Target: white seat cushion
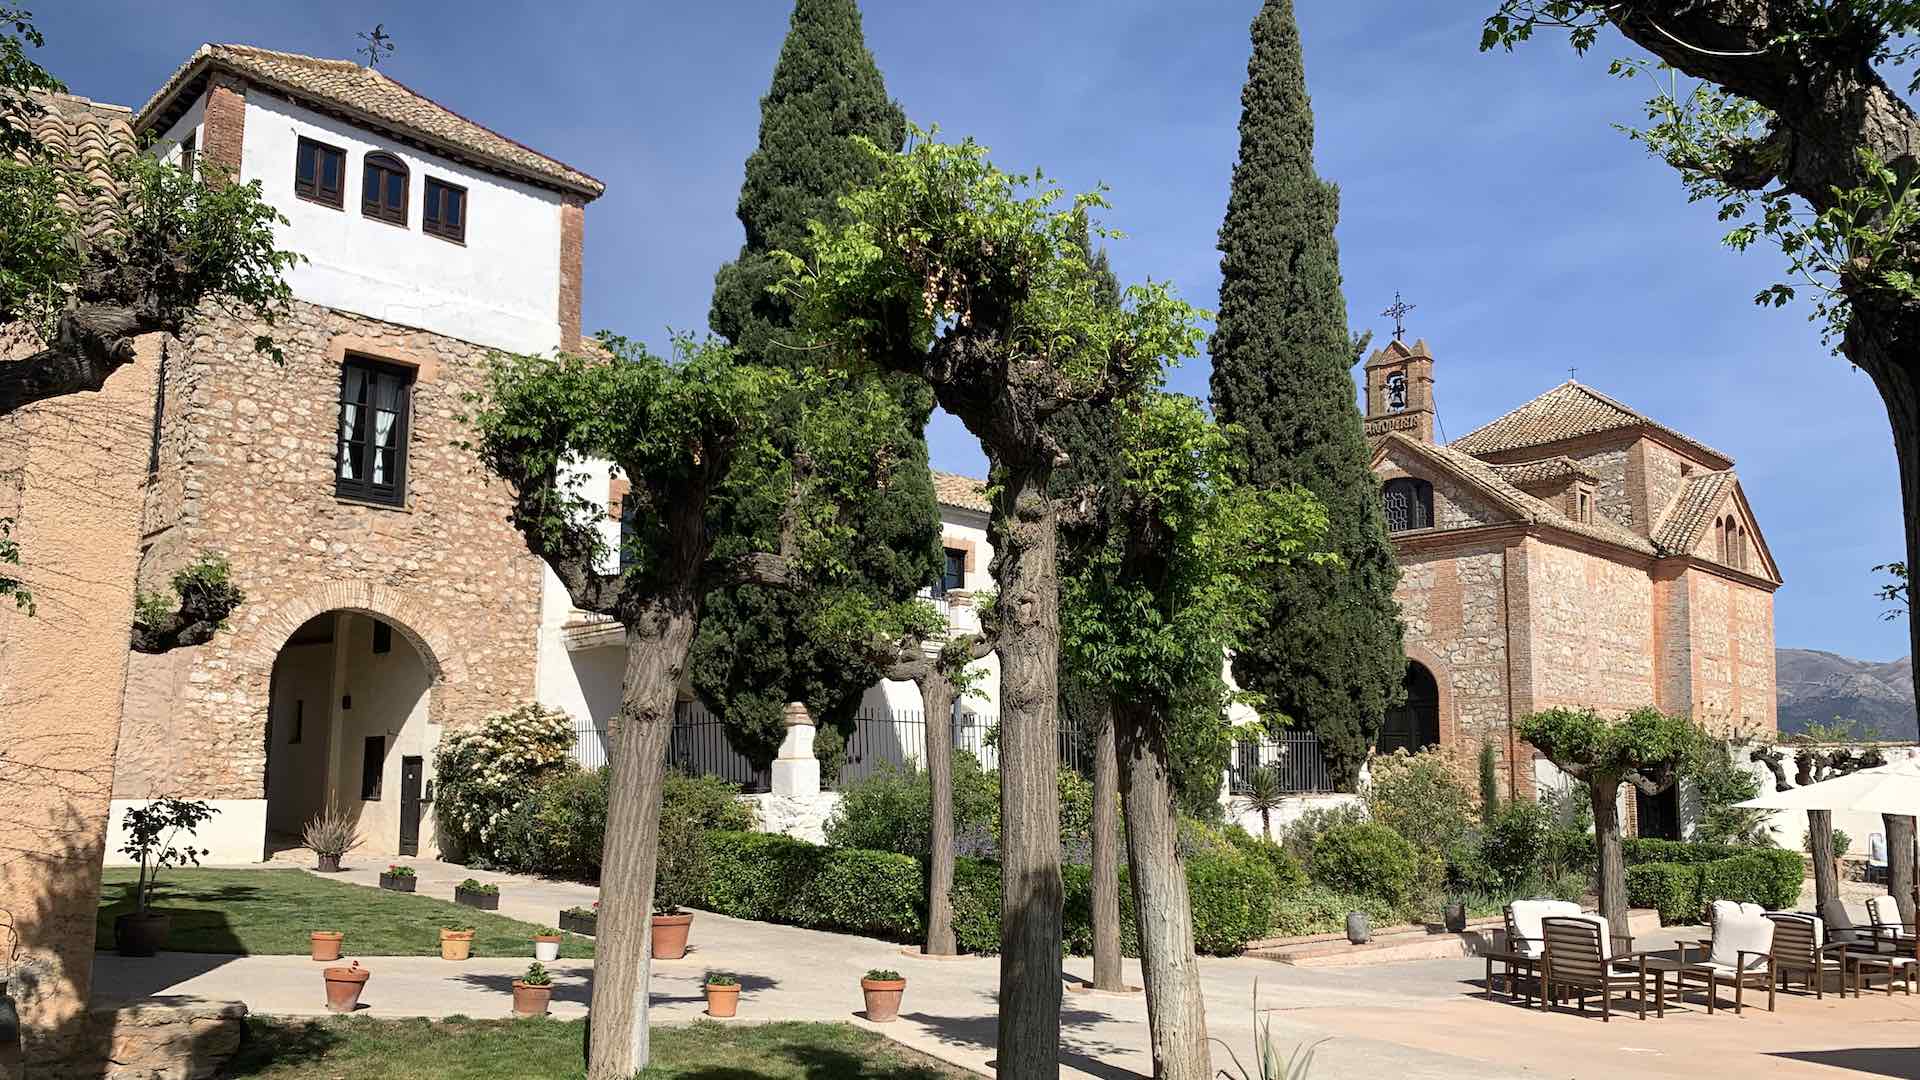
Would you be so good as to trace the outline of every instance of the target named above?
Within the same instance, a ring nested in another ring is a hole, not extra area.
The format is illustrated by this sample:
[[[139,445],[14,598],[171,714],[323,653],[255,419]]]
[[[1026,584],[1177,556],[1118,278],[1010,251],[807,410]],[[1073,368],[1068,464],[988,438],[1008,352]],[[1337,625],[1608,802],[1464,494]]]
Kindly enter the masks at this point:
[[[1722,917],[1714,924],[1712,942],[1707,963],[1733,971],[1744,964],[1747,971],[1765,969],[1765,955],[1771,951],[1774,929],[1773,922],[1761,916],[1735,912]],[[1743,958],[1741,952],[1749,954]]]
[[[1582,914],[1577,903],[1558,900],[1515,900],[1510,906],[1516,940],[1509,943],[1510,951],[1517,954],[1536,958],[1543,955],[1543,918],[1555,916],[1569,916]]]
[[[1867,904],[1870,921],[1874,926],[1899,932],[1904,927],[1897,901],[1891,895],[1882,895],[1869,898]]]

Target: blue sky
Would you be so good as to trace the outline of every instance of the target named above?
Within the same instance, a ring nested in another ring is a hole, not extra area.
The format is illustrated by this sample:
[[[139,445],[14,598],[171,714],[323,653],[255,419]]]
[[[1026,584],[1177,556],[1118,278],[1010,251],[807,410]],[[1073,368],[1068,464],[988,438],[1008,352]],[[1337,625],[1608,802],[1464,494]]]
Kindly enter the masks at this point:
[[[1749,299],[1781,269],[1776,254],[1726,252],[1710,208],[1687,205],[1675,176],[1609,127],[1636,119],[1644,85],[1608,79],[1604,61],[1625,49],[1616,36],[1584,61],[1550,38],[1512,55],[1477,53],[1478,22],[1495,1],[1305,0],[1300,5],[1322,174],[1342,185],[1340,240],[1351,322],[1358,328],[1391,329],[1377,314],[1399,289],[1415,305],[1408,330],[1433,345],[1441,425],[1454,438],[1576,372],[1578,378],[1731,455],[1787,583],[1777,596],[1778,643],[1885,660],[1907,652],[1905,624],[1881,622],[1870,566],[1902,555],[1897,476],[1885,414],[1867,378],[1824,350],[1802,307],[1761,311]],[[514,5],[484,0],[298,5],[204,0],[40,0],[46,63],[81,95],[138,106],[201,41],[231,41],[327,56],[351,57],[357,33],[382,20],[399,45],[386,70],[449,107],[604,179],[609,192],[588,210],[586,323],[664,344],[666,328],[704,330],[713,271],[741,242],[733,205],[790,8],[785,0]],[[981,139],[1005,168],[1043,167],[1072,187],[1111,186],[1114,264],[1124,280],[1166,278],[1204,307],[1217,300],[1217,236],[1236,150],[1240,94],[1256,0],[974,0],[866,0],[866,35],[893,93],[914,120]],[[936,466],[979,474],[984,460],[959,424],[940,417],[931,435]],[[1205,394],[1204,358],[1174,375],[1175,388]]]

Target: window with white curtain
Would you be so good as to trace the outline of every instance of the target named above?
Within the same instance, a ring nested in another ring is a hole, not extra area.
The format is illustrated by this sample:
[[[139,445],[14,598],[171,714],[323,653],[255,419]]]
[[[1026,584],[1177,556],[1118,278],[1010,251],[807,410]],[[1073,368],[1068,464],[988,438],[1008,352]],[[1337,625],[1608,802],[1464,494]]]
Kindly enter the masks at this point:
[[[406,448],[413,370],[357,356],[349,356],[343,365],[336,461],[336,494],[341,497],[399,506],[405,503]]]

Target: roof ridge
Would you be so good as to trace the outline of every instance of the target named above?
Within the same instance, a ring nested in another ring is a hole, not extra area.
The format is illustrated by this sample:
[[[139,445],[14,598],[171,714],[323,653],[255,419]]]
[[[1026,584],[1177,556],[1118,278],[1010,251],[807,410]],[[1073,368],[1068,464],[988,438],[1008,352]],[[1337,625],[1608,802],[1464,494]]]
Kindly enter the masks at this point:
[[[380,75],[376,68],[367,68],[356,61],[278,50],[241,42],[214,42],[204,47],[214,49],[227,49],[299,61],[335,66],[341,69],[364,69]]]

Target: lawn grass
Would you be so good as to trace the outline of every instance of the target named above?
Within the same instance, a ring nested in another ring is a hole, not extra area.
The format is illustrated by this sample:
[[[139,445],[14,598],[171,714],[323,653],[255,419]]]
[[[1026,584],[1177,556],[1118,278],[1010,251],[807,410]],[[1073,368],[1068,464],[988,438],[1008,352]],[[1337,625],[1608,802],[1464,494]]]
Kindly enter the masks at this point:
[[[262,1080],[336,1080],[343,1077],[377,1077],[383,1080],[578,1080],[586,1075],[581,1061],[585,1021],[524,1020],[480,1021],[452,1018],[444,1021],[338,1018],[310,1021],[274,1020],[250,1018],[248,1038],[222,1077]],[[703,1020],[690,1026],[658,1027],[652,1032],[653,1064],[639,1075],[646,1080],[915,1080],[957,1080],[974,1074],[939,1063],[852,1025],[792,1022],[735,1026]]]
[[[310,951],[309,934],[315,930],[342,930],[344,956],[438,955],[440,927],[465,924],[477,928],[471,954],[481,957],[530,957],[535,925],[433,898],[332,881],[298,870],[223,870],[187,868],[163,874],[154,906],[172,917],[166,951],[254,955],[304,955]],[[131,890],[138,871],[111,867],[105,871],[98,920],[99,946],[112,948],[114,917],[132,909]],[[570,936],[562,945],[562,957],[589,958],[594,954],[591,940]]]

